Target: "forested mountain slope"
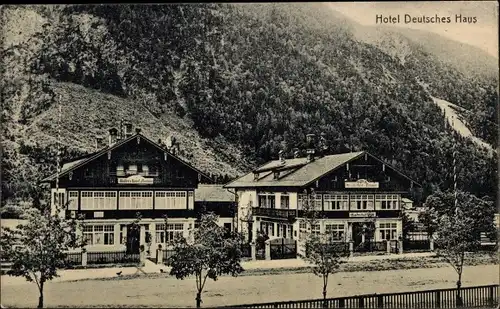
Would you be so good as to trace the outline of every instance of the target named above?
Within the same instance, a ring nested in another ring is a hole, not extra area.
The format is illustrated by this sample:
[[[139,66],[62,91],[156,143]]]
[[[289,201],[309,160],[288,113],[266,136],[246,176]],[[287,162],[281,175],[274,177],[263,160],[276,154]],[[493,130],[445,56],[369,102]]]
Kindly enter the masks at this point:
[[[303,148],[306,133],[324,133],[331,152],[366,150],[394,164],[424,185],[424,196],[437,188],[450,188],[452,148],[459,149],[459,186],[481,196],[495,196],[497,167],[496,154],[492,156],[469,140],[459,137],[449,129],[442,113],[420,82],[436,85],[433,94],[460,105],[445,95],[453,86],[453,77],[458,88],[472,88],[458,95],[467,103],[467,94],[495,89],[490,82],[469,83],[470,77],[413,44],[407,44],[412,56],[404,62],[381,45],[364,41],[356,36],[347,20],[327,9],[322,4],[279,3],[275,4],[217,4],[152,6],[134,5],[108,5],[23,8],[45,19],[42,34],[35,38],[37,44],[30,43],[30,52],[25,52],[18,46],[6,46],[5,63],[11,63],[4,74],[18,70],[17,79],[5,79],[3,89],[6,107],[2,116],[7,123],[22,127],[17,132],[33,127],[30,136],[37,136],[36,131],[44,132],[38,147],[44,153],[53,147],[55,124],[52,117],[43,116],[55,106],[58,89],[73,93],[71,102],[60,100],[64,107],[83,103],[81,110],[91,114],[78,125],[68,127],[66,134],[76,134],[75,142],[63,139],[65,146],[79,145],[82,152],[93,148],[89,137],[110,124],[113,117],[102,110],[134,110],[127,116],[140,118],[142,128],[157,136],[172,130],[184,134],[186,143],[194,140],[196,145],[190,161],[202,163],[209,169],[222,169],[233,175],[276,156],[282,148],[289,156],[293,147]],[[2,166],[8,173],[2,190],[13,196],[26,196],[37,177],[54,169],[53,157],[43,158],[49,163],[30,178],[28,188],[22,186],[23,180],[18,171],[34,162],[37,152],[29,148],[21,157],[19,149],[3,141],[8,157],[2,159]],[[101,109],[89,109],[83,104],[85,88],[92,89],[92,97],[113,95],[109,105],[105,99],[99,102]],[[4,129],[17,146],[29,136]],[[32,96],[21,95],[15,91],[29,80]],[[453,74],[446,85],[439,86],[443,74]],[[160,126],[166,129],[154,129],[151,121]],[[204,149],[214,154],[205,158]],[[29,70],[20,70],[25,63]],[[492,137],[484,133],[489,142]]]

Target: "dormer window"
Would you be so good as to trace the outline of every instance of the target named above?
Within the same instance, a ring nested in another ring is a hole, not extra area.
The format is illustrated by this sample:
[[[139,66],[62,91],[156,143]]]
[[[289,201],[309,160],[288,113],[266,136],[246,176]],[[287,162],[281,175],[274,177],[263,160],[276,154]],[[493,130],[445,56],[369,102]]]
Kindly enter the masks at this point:
[[[124,167],[123,165],[118,165],[116,169],[116,175],[119,176],[125,176],[125,172]]]

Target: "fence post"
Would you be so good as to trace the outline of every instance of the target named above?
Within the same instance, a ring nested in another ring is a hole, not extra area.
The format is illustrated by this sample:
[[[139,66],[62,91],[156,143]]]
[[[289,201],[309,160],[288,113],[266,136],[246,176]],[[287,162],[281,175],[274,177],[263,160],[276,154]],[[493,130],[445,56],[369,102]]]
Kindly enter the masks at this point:
[[[265,259],[267,260],[271,260],[271,245],[269,241],[266,241],[265,244]]]
[[[489,288],[489,292],[488,303],[490,307],[493,307],[494,303],[494,286],[490,286]]]
[[[430,238],[430,250],[431,252],[434,251],[434,239],[432,238]]]
[[[85,250],[83,250],[81,254],[82,254],[82,266],[87,266],[88,258],[87,251]]]
[[[398,251],[399,254],[403,254],[403,241],[401,240],[396,241],[398,242],[398,247],[399,251],[398,249],[399,253]]]
[[[383,297],[384,296],[380,295],[378,297],[378,303],[377,301],[378,307],[379,308],[383,308],[384,306]]]
[[[352,241],[350,241],[349,244],[349,257],[353,257],[354,246]]]
[[[159,249],[156,249],[156,258],[157,264],[163,264],[163,250],[161,248],[157,248]]]
[[[441,306],[441,294],[439,290],[435,292],[435,306],[436,308],[440,308]]]
[[[140,263],[143,265],[144,265],[146,257],[145,257],[146,255],[146,253],[143,247],[142,250],[141,250],[139,255],[140,259]]]
[[[386,246],[386,250],[388,254],[391,254],[391,244],[390,240],[385,240]]]
[[[256,246],[255,242],[253,242],[250,244],[251,252],[251,258],[254,262],[256,259]]]
[[[358,304],[359,308],[364,308],[364,299],[363,297],[359,297],[358,300]]]

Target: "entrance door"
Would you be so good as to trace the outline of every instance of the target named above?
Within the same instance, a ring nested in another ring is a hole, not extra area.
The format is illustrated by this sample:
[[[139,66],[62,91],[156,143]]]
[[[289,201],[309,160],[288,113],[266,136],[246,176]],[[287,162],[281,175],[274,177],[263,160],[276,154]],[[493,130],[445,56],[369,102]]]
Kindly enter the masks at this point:
[[[126,246],[127,250],[127,254],[139,254],[140,252],[140,227],[137,225],[128,225],[127,228],[127,242]]]
[[[353,222],[352,225],[352,235],[354,248],[357,248],[362,241],[363,227],[363,226],[361,222]]]

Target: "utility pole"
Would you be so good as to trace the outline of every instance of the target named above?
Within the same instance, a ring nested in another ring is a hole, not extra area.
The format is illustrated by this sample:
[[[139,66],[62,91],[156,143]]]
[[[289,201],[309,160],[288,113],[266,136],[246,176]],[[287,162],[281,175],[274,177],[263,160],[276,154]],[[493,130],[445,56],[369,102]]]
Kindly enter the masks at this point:
[[[55,215],[58,216],[60,212],[60,207],[61,207],[60,203],[64,201],[59,201],[59,179],[60,175],[61,147],[60,143],[61,135],[61,128],[62,114],[61,95],[59,95],[59,97],[57,101],[58,109],[57,133],[56,148],[56,186],[56,192],[54,201],[55,205]]]
[[[453,184],[454,196],[454,200],[455,214],[458,214],[458,207],[457,188],[457,168],[456,161],[457,151],[457,147],[456,142],[453,147]],[[454,125],[454,117],[452,117],[452,128]]]

